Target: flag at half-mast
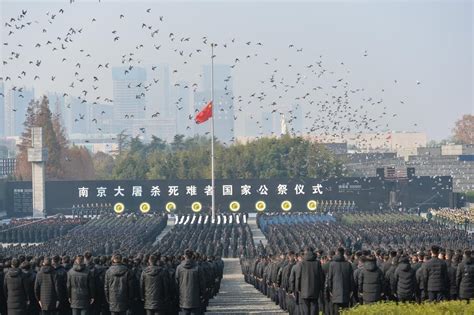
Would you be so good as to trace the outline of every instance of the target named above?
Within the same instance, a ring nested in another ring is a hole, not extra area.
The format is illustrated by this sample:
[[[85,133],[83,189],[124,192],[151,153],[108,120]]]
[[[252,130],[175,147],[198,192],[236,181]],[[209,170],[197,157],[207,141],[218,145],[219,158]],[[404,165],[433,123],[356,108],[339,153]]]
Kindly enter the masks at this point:
[[[213,113],[212,107],[213,105],[211,100],[196,116],[195,119],[196,124],[200,124],[203,123],[212,117],[212,111]]]

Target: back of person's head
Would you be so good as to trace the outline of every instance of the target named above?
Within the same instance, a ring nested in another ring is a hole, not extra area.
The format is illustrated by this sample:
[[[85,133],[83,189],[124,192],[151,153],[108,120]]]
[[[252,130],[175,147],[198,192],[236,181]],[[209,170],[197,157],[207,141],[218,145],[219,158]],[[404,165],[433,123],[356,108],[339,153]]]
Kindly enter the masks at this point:
[[[70,257],[67,255],[66,255],[62,257],[62,263],[65,264],[69,264],[70,262]]]
[[[43,260],[42,265],[45,266],[51,266],[51,259],[49,257],[45,257]]]
[[[10,264],[12,268],[18,268],[20,264],[20,263],[19,259],[15,258],[12,259]]]
[[[83,257],[88,261],[90,261],[90,260],[92,256],[91,252],[87,251],[85,252]]]
[[[431,246],[431,249],[432,255],[438,255],[440,251],[440,247],[436,245],[432,245],[434,246]]]
[[[112,258],[112,262],[115,263],[121,263],[122,261],[122,255],[117,253],[118,254],[114,254]]]
[[[75,264],[80,265],[82,265],[84,262],[84,257],[82,255],[78,255],[75,259]]]
[[[193,251],[190,249],[186,249],[184,253],[184,256],[188,259],[192,259],[194,255]]]
[[[306,246],[304,250],[306,254],[307,253],[314,253],[314,248],[310,246]]]
[[[60,261],[60,257],[58,255],[54,255],[52,259],[52,262],[57,265],[58,264],[59,264],[61,260]]]
[[[150,256],[148,260],[148,264],[151,266],[155,266],[158,260],[157,256],[154,254],[150,255]]]
[[[341,256],[343,256],[345,252],[344,248],[343,247],[339,247],[337,250],[337,253]]]

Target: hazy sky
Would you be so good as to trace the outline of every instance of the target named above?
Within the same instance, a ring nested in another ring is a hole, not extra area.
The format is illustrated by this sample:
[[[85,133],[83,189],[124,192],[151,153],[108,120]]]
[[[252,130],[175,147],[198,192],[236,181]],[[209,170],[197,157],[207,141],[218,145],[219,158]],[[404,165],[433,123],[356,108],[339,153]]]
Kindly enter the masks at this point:
[[[1,66],[0,77],[12,77],[7,86],[35,86],[36,92],[57,91],[78,95],[85,89],[90,90],[88,97],[112,98],[111,70],[97,67],[109,63],[110,67],[121,65],[123,55],[131,53],[133,66],[170,64],[171,82],[185,81],[202,86],[202,65],[209,63],[210,50],[203,42],[203,36],[217,43],[215,63],[233,65],[236,57],[240,60],[232,71],[234,96],[242,96],[242,102],[236,103],[247,115],[270,109],[272,101],[282,106],[298,103],[316,119],[324,119],[325,111],[315,104],[333,97],[332,87],[342,78],[346,89],[364,89],[353,102],[368,105],[373,100],[382,102],[367,109],[376,117],[386,112],[376,130],[425,131],[430,138],[441,139],[449,136],[455,120],[468,113],[474,113],[473,92],[473,1],[274,1],[172,1],[74,1],[12,1],[0,0],[1,22],[1,59],[8,62]],[[21,23],[32,21],[31,26],[9,33],[11,29],[4,25],[13,17],[18,17],[22,9],[28,11]],[[72,36],[74,41],[61,48],[61,43],[71,27],[82,32]],[[313,71],[319,61],[327,72],[319,78]],[[262,103],[250,98],[250,94],[263,92],[266,96]],[[281,98],[284,84],[297,86]],[[85,79],[72,88],[68,85],[78,77]],[[28,62],[42,60],[40,68]],[[270,83],[272,75],[279,87],[275,88]],[[19,57],[9,60],[13,52],[20,53]],[[239,119],[238,128],[243,129],[244,119]],[[340,85],[337,90],[341,96],[345,90]],[[317,86],[324,87],[320,92],[312,89]],[[310,93],[304,100],[294,100]],[[99,87],[94,93],[91,85]],[[158,33],[151,37],[151,33],[157,29]],[[169,40],[171,31],[175,39]],[[33,80],[36,74],[42,79]]]

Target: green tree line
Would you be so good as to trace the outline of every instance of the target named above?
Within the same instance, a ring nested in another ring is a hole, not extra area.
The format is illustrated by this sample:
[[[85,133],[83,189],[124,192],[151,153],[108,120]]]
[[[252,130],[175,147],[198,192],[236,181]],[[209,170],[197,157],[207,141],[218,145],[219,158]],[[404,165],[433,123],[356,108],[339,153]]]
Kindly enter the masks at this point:
[[[342,162],[323,146],[299,137],[284,136],[280,138],[262,138],[246,144],[237,143],[230,146],[224,146],[216,140],[215,147],[215,172],[216,178],[228,179],[233,178],[243,179],[252,178],[281,178],[314,177],[323,178],[345,176]],[[172,143],[167,143],[159,138],[154,137],[149,144],[143,143],[138,137],[132,138],[118,137],[125,142],[118,144],[122,151],[115,159],[102,154],[94,156],[95,168],[97,177],[104,179],[209,179],[211,175],[210,150],[211,145],[210,138],[198,136],[186,138],[182,135],[176,135]]]

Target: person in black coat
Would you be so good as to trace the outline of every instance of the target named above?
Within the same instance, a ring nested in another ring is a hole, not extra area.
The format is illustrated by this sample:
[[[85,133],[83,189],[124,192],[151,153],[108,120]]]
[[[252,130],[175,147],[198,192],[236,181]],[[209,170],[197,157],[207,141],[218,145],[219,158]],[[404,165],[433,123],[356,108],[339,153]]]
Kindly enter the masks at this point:
[[[402,256],[399,261],[399,263],[391,279],[391,291],[396,297],[398,301],[403,302],[414,301],[415,299],[416,278],[415,274],[415,270],[410,265],[408,256]]]
[[[84,260],[82,256],[77,256],[73,266],[69,271],[67,277],[67,292],[73,315],[88,315],[89,313],[90,306],[94,301],[95,292],[93,276],[89,270],[84,264]]]
[[[36,277],[34,289],[36,298],[40,306],[43,315],[50,314],[56,314],[59,306],[59,290],[54,269],[51,265],[51,261],[50,258],[44,258],[43,265],[40,270]]]
[[[168,271],[164,268],[164,264],[160,260],[160,255],[150,255],[148,262],[149,266],[145,269],[143,271],[140,278],[140,292],[141,298],[144,303],[144,307],[147,315],[162,315],[166,313],[168,295],[167,297],[167,291],[169,288],[169,276]]]
[[[106,257],[103,256],[99,258],[97,256],[94,261],[93,268],[94,268],[92,273],[94,278],[94,283],[95,291],[94,302],[92,306],[92,315],[103,315],[108,314],[109,308],[106,301],[104,288],[105,280],[105,276],[107,269],[105,265],[106,261]]]
[[[28,286],[27,281],[23,273],[19,267],[19,260],[15,258],[11,262],[11,266],[10,270],[6,273],[5,278],[3,284],[3,288],[4,294],[6,298],[6,305],[8,309],[8,315],[27,315],[27,306],[29,305]]]
[[[195,315],[201,314],[202,304],[205,292],[205,278],[201,269],[194,260],[194,254],[192,250],[189,249],[185,251],[185,258],[179,266],[177,267],[175,277],[177,283],[179,295],[179,306],[185,314],[190,314]]]
[[[70,307],[67,295],[67,271],[62,264],[62,259],[57,255],[52,258],[52,266],[54,269],[58,288],[59,304],[58,310],[61,315],[66,315],[70,314]]]
[[[459,291],[459,298],[468,300],[474,298],[474,261],[472,258],[470,249],[464,252],[464,257],[462,262],[458,266],[456,276],[456,280],[458,285]]]
[[[425,299],[427,294],[430,301],[440,301],[445,299],[449,288],[449,280],[448,271],[446,263],[438,258],[439,253],[440,249],[436,244],[431,247],[432,258],[425,265],[423,272],[423,285],[425,292]]]
[[[23,261],[25,262],[21,263],[20,267],[26,280],[26,281],[28,288],[28,295],[32,300],[35,296],[34,292],[34,288],[36,276],[36,272],[32,271],[31,264],[27,261]],[[31,301],[31,302],[28,306],[27,311],[29,315],[35,315],[39,314],[40,310],[39,305],[33,301]]]
[[[124,315],[129,308],[133,297],[132,288],[133,290],[132,276],[128,268],[122,264],[122,256],[119,254],[115,254],[112,259],[112,266],[107,271],[105,275],[104,286],[105,296],[106,300],[109,305],[109,309],[112,315]]]
[[[456,280],[456,276],[458,264],[460,263],[462,257],[459,253],[454,255],[449,255],[448,258],[447,262],[448,266],[448,273],[450,286],[449,291],[449,299],[452,300],[457,300],[459,288]]]
[[[324,287],[324,274],[322,270],[320,262],[316,258],[313,247],[308,247],[305,249],[303,261],[300,262],[300,268],[297,269],[296,280],[296,289],[300,294],[300,300],[302,315],[309,314],[314,315],[319,315],[319,309],[318,300]]]
[[[358,285],[359,293],[362,298],[364,304],[372,303],[380,301],[382,296],[384,281],[384,276],[382,271],[377,267],[376,260],[374,256],[369,256],[365,258],[364,266],[359,273],[358,280]]]
[[[334,315],[339,314],[340,308],[348,308],[351,297],[354,291],[354,286],[353,271],[351,263],[344,258],[344,249],[339,247],[336,254],[329,265],[329,268],[326,283],[330,295],[331,303]]]

